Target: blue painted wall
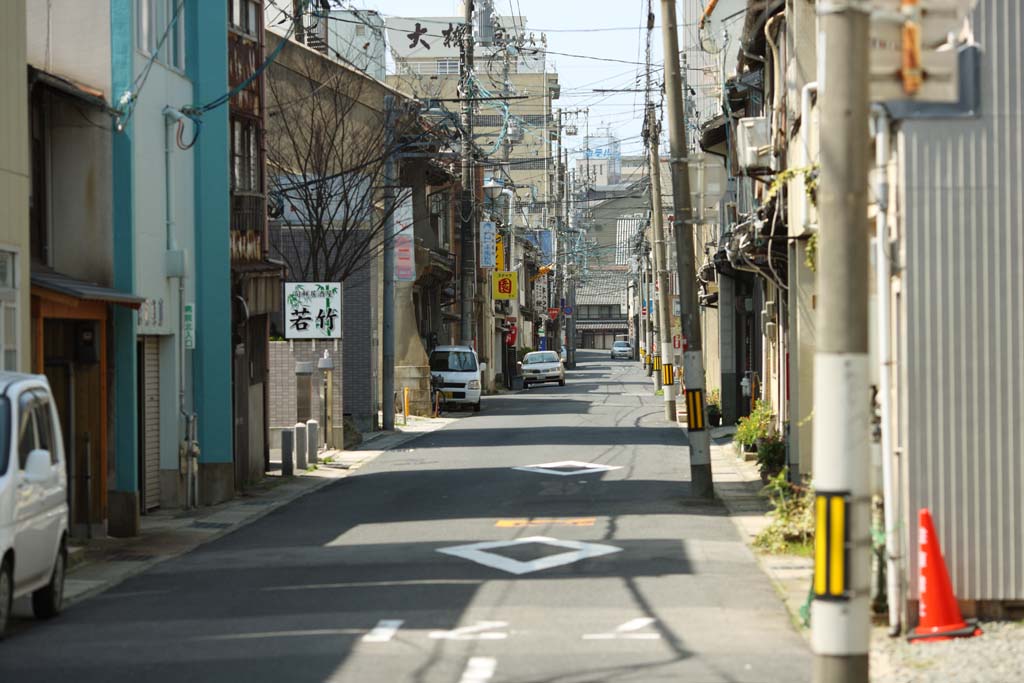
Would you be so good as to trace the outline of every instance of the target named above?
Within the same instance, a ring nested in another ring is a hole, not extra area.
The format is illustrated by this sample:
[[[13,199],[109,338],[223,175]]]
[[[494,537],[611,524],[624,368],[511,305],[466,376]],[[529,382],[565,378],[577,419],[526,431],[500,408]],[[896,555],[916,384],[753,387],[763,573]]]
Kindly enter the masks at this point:
[[[136,330],[135,312],[125,307],[113,306],[113,340],[114,451],[115,467],[114,490],[133,493],[138,488],[137,431]],[[134,204],[133,127],[129,119],[123,132],[112,136],[113,154],[113,232],[114,266],[113,287],[126,292],[135,292],[133,208]],[[112,93],[125,93],[133,79],[133,0],[110,0]]]
[[[196,289],[196,349],[192,352],[196,411],[199,416],[200,463],[229,463],[233,461],[232,436],[230,262],[229,107],[224,105],[203,115],[201,133],[195,148],[195,267]],[[198,0],[188,5],[188,76],[193,82],[195,103],[205,104],[228,92],[227,3],[222,0]]]

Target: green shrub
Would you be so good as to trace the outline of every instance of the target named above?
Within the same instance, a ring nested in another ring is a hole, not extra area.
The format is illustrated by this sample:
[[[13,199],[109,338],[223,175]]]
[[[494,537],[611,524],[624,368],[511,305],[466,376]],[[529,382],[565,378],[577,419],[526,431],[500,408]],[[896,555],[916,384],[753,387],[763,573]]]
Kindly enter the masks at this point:
[[[745,446],[754,446],[769,435],[773,416],[771,405],[765,401],[755,401],[754,409],[749,416],[739,418],[737,425],[737,429],[734,439],[736,443]]]
[[[769,513],[773,520],[754,540],[754,546],[771,553],[793,553],[804,554],[812,544],[814,531],[813,492],[809,485],[797,485],[787,481],[787,472],[784,467],[778,474],[772,477],[762,491],[771,501],[774,509]]]
[[[785,468],[786,445],[782,437],[777,434],[770,433],[757,440],[757,462],[760,474],[763,480],[767,481],[769,477],[774,477]]]

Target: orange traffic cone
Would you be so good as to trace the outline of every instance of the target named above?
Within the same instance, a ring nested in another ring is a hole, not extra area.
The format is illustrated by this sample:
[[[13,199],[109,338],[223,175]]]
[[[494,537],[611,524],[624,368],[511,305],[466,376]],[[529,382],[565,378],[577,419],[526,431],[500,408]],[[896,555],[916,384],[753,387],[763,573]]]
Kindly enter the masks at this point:
[[[919,513],[919,626],[907,637],[911,642],[947,640],[957,637],[972,637],[983,633],[974,620],[964,620],[952,589],[951,583],[935,531],[931,514],[927,508],[922,508]]]

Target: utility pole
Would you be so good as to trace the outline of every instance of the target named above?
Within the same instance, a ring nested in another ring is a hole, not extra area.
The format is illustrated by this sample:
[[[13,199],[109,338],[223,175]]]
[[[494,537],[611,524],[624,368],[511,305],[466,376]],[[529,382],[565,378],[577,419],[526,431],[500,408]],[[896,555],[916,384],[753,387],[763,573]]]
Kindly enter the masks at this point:
[[[828,276],[818,278],[818,334],[814,365],[814,411],[813,430],[816,522],[814,599],[812,607],[813,680],[817,683],[865,683],[869,680],[870,592],[870,565],[871,561],[869,464],[870,405],[868,343],[868,303],[869,261],[867,211],[869,160],[869,83],[868,78],[869,6],[857,0],[844,0],[818,12],[824,52],[819,58],[819,103],[822,121],[830,122],[829,135],[821,137],[819,201],[819,272]]]
[[[566,182],[566,169],[562,163],[563,133],[563,111],[559,108],[558,115],[556,171],[558,177],[556,184],[556,191],[558,198],[558,211],[555,223],[554,245],[556,250],[556,262],[554,282],[554,295],[552,305],[559,310],[554,322],[552,343],[555,351],[560,351],[562,329],[563,283],[566,261],[565,257],[564,234],[565,227],[562,223],[564,212],[564,198]]]
[[[395,228],[395,188],[397,184],[395,171],[393,130],[394,124],[394,97],[388,94],[384,99],[386,116],[388,155],[385,161],[385,198],[387,214],[383,255],[382,345],[382,394],[381,398],[382,426],[383,430],[393,430],[395,415],[394,400],[395,332],[394,326],[395,316],[395,257],[394,250]]]
[[[667,244],[663,222],[663,214],[661,193],[659,144],[660,126],[657,120],[654,105],[649,103],[647,113],[647,124],[644,131],[649,144],[651,169],[652,229],[654,245],[655,269],[659,292],[658,303],[658,314],[660,354],[656,351],[656,367],[660,356],[661,371],[659,375],[663,392],[666,420],[676,421],[676,404],[673,369],[671,361],[672,355],[671,328],[671,282],[668,264]]]
[[[461,55],[461,95],[462,99],[461,118],[461,204],[460,211],[461,227],[460,231],[461,265],[460,322],[461,342],[466,345],[474,346],[474,312],[476,273],[476,263],[474,246],[475,200],[475,171],[473,161],[473,149],[472,94],[471,77],[473,66],[474,37],[472,23],[473,1],[466,0],[464,14],[465,30]]]
[[[691,490],[694,496],[705,498],[714,497],[710,453],[710,433],[707,427],[705,401],[705,381],[694,247],[694,214],[691,204],[687,159],[688,155],[686,109],[683,102],[676,13],[674,0],[662,0],[663,24],[663,46],[665,58],[665,86],[669,124],[675,229],[681,322],[681,329],[685,342],[683,360],[688,422],[688,435],[691,476]]]

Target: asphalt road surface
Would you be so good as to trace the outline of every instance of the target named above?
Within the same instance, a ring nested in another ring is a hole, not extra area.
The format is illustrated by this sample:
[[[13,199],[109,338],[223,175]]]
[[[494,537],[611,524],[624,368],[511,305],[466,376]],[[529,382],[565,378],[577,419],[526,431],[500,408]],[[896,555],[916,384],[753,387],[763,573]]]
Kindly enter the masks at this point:
[[[808,679],[809,650],[793,629],[778,598],[720,505],[690,500],[685,431],[664,421],[662,404],[635,362],[609,360],[606,352],[583,352],[565,387],[550,386],[484,399],[483,410],[387,453],[359,471],[252,524],[73,607],[56,620],[21,628],[0,647],[0,681],[194,683],[199,681],[405,683],[792,682]]]

